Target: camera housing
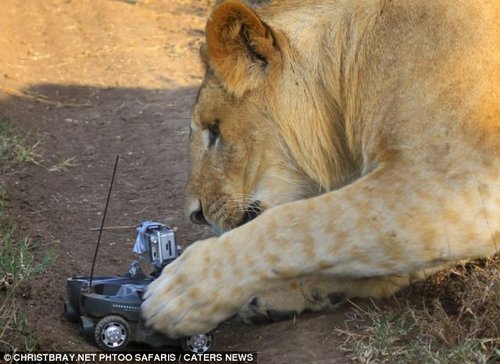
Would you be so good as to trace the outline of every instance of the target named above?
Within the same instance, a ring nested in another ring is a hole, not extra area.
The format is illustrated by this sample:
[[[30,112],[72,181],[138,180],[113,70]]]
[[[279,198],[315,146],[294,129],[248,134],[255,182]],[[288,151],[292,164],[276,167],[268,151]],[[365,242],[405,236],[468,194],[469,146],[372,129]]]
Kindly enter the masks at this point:
[[[177,258],[180,252],[180,247],[176,245],[175,232],[171,227],[156,223],[149,224],[144,233],[144,238],[148,246],[148,259],[151,264],[160,269]]]

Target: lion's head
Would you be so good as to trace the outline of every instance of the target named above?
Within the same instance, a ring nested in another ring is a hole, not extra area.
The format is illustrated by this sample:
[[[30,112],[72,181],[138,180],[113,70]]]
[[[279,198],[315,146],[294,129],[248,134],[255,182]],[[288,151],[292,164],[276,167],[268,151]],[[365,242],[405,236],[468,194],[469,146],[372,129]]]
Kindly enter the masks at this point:
[[[327,120],[335,118],[337,107],[320,103],[323,91],[314,72],[315,65],[310,63],[301,48],[291,45],[292,41],[279,26],[270,26],[255,11],[239,1],[226,1],[216,9],[208,21],[206,29],[206,43],[201,50],[202,59],[206,66],[206,74],[193,110],[190,137],[191,170],[187,186],[187,200],[186,211],[194,222],[207,223],[220,232],[234,228],[250,220],[266,209],[286,202],[319,194],[336,186],[345,170],[338,158],[343,155],[340,132]]]

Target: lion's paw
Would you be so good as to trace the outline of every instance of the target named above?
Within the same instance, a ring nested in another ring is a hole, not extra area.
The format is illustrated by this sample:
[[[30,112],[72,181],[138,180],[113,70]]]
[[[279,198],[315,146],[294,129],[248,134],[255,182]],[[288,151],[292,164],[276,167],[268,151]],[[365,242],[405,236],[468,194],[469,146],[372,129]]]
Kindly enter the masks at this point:
[[[252,297],[247,303],[240,308],[238,314],[246,323],[261,324],[286,320],[294,318],[305,311],[319,311],[332,309],[342,304],[345,300],[345,295],[340,292],[336,292],[331,284],[326,286],[322,283],[317,284],[313,281],[309,280],[293,280],[285,286],[279,288],[264,292],[261,295]]]
[[[208,332],[213,329],[222,321],[233,314],[237,309],[249,296],[240,296],[241,288],[235,286],[236,280],[229,280],[214,271],[216,255],[210,255],[210,241],[203,241],[195,244],[195,249],[188,248],[176,261],[165,267],[161,275],[149,285],[144,297],[145,301],[142,305],[142,314],[148,325],[172,338]],[[209,264],[210,260],[214,264]]]

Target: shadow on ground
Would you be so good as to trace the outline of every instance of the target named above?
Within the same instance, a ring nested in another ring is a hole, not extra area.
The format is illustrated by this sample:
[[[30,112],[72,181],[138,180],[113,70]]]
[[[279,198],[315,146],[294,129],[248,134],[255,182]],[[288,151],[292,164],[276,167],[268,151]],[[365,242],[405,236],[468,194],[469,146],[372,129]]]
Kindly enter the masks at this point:
[[[20,224],[19,234],[43,241],[43,249],[52,249],[55,261],[46,272],[30,281],[29,294],[19,302],[28,315],[29,328],[42,350],[95,350],[94,346],[79,335],[78,327],[67,322],[62,315],[65,296],[65,279],[73,274],[89,273],[97,235],[91,228],[99,227],[115,155],[121,156],[106,225],[131,226],[148,219],[158,220],[178,227],[178,239],[183,246],[210,235],[207,230],[189,223],[183,212],[183,190],[188,171],[187,146],[191,105],[198,91],[194,88],[182,88],[171,90],[110,87],[102,88],[73,85],[39,84],[0,100],[0,116],[9,118],[21,132],[27,134],[29,143],[38,143],[39,164],[16,167],[0,177],[7,187],[9,218]],[[335,330],[344,321],[342,312],[325,315],[305,315],[296,320],[265,326],[248,326],[235,321],[221,325],[216,332],[216,350],[259,351],[259,361],[296,363],[311,362],[340,363],[348,360],[338,351],[341,341]],[[96,269],[96,274],[118,274],[123,272],[133,257],[131,251],[135,235],[134,228],[125,228],[104,232]],[[66,167],[52,172],[53,166],[63,166],[68,160]]]

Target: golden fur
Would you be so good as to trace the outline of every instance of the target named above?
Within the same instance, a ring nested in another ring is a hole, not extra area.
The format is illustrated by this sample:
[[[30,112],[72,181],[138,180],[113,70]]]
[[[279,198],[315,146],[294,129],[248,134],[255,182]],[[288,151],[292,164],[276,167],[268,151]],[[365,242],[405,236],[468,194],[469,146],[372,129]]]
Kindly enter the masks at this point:
[[[195,222],[206,222],[224,235],[194,244],[151,285],[143,309],[151,325],[172,335],[207,331],[247,302],[239,312],[246,318],[321,308],[337,305],[339,294],[358,296],[390,294],[424,270],[459,259],[496,253],[500,237],[500,5],[494,1],[398,1],[394,0],[280,1],[256,10],[238,1],[229,0],[219,5],[208,21],[202,56],[208,70],[194,108],[191,126],[191,173],[187,188],[187,211]],[[203,284],[195,280],[202,273]]]

